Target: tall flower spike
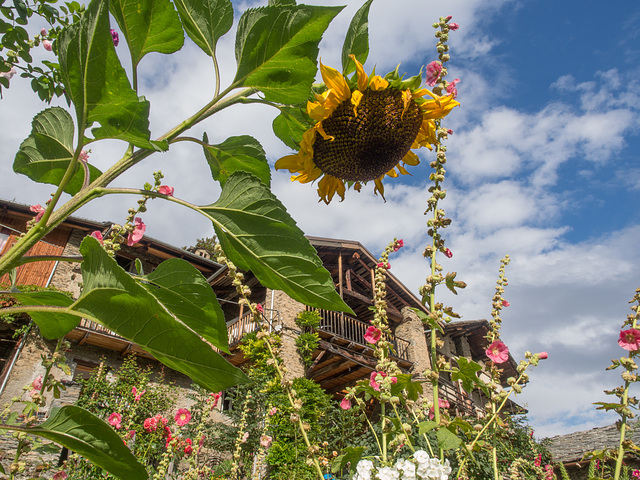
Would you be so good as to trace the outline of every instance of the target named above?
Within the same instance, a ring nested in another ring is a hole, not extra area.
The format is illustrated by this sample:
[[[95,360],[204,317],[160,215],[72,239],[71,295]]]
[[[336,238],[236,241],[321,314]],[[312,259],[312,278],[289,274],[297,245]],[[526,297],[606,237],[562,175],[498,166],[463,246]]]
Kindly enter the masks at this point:
[[[288,169],[293,175],[290,180],[306,183],[321,179],[318,183],[318,193],[321,200],[329,204],[336,194],[344,200],[347,184],[351,185],[359,192],[362,184],[371,181],[375,183],[374,191],[384,197],[384,187],[382,182],[385,176],[392,178],[409,174],[404,165],[416,166],[419,162],[418,156],[410,150],[437,144],[434,120],[445,117],[458,103],[452,95],[438,96],[425,89],[420,89],[414,84],[404,83],[392,73],[385,78],[376,75],[368,76],[360,62],[352,55],[356,68],[356,80],[353,87],[339,71],[320,63],[320,69],[327,91],[316,96],[316,102],[308,102],[307,112],[316,123],[304,133],[298,153],[283,157],[276,162],[275,169]]]

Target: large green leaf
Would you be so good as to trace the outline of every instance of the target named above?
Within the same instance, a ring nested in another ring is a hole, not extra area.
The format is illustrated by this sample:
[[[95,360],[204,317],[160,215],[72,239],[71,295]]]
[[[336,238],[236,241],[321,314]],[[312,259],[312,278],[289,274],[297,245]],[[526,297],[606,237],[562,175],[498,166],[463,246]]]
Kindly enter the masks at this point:
[[[217,40],[229,31],[233,23],[233,7],[230,0],[174,0],[174,3],[180,15],[185,30],[188,36],[206,53],[214,58]]]
[[[234,82],[236,86],[256,87],[263,92],[267,100],[285,103],[297,103],[306,101],[317,70],[316,62],[319,43],[325,30],[333,18],[344,8],[301,5],[297,6],[285,5],[283,6],[269,6],[245,11],[238,24],[236,43],[236,57],[238,68]]]
[[[67,111],[59,107],[52,107],[37,114],[33,119],[31,134],[22,143],[14,161],[13,168],[16,173],[24,174],[36,182],[59,185],[74,155],[74,148],[73,144],[74,130],[73,120]],[[65,188],[65,192],[74,195],[81,189],[84,181],[84,169],[78,166],[73,176]],[[101,174],[99,170],[91,165],[89,165],[90,178],[91,182]]]
[[[176,309],[171,300],[170,305],[165,305],[138,283],[110,257],[97,241],[91,237],[87,237],[81,243],[80,252],[84,258],[82,265],[84,289],[82,295],[70,308],[100,323],[117,334],[139,345],[169,367],[183,373],[200,385],[212,391],[219,391],[247,380],[243,372],[229,363],[196,333],[168,312]]]
[[[131,56],[133,65],[138,65],[141,59],[147,54],[153,52],[168,54],[178,51],[184,45],[184,35],[179,16],[169,0],[155,0],[151,1],[133,0],[110,0],[109,8],[126,39]]]
[[[348,29],[343,46],[342,55],[343,74],[347,75],[355,71],[356,67],[355,63],[348,55],[353,54],[360,63],[364,64],[368,56],[369,50],[368,21],[369,10],[373,0],[368,0],[363,5],[356,13],[353,18]]]
[[[179,259],[169,259],[160,264],[152,273],[144,277],[140,277],[141,285],[174,315],[194,331],[223,351],[228,352],[228,336],[224,314],[211,287],[204,277],[197,269],[187,262]]]
[[[264,151],[261,145],[257,140],[250,136],[245,135],[231,137],[220,144],[216,145],[209,145],[204,147],[205,158],[207,159],[213,178],[224,185],[232,173],[239,171],[245,171],[251,173],[260,179],[265,185],[270,186],[271,176],[270,168]],[[205,132],[203,140],[206,144],[208,140]]]
[[[264,287],[283,291],[293,298],[307,305],[328,310],[352,312],[336,292],[332,277],[324,267],[316,252],[280,202],[258,178],[244,172],[239,172],[232,175],[225,184],[217,202],[200,208],[212,221],[218,238],[225,252],[232,262],[242,269],[251,270]]]
[[[309,129],[312,125],[303,109],[299,107],[280,107],[281,113],[273,120],[273,130],[276,135],[281,140],[289,147],[294,150],[299,150],[304,132]]]
[[[43,337],[49,340],[61,338],[78,325],[81,317],[57,312],[53,308],[51,312],[29,312],[29,314],[37,325]],[[39,291],[41,292],[19,293],[11,293],[22,305],[36,306],[68,307],[73,303],[72,299],[60,292],[50,291]]]
[[[78,23],[71,25],[62,32],[58,40],[58,46],[60,65],[65,91],[74,104],[76,112],[80,134],[84,135],[86,128],[98,123],[98,127],[92,128],[92,133],[95,139],[109,138],[120,139],[131,143],[139,147],[153,149],[166,148],[164,144],[149,141],[149,102],[138,96],[131,86],[115,51],[110,32],[108,1],[93,0]]]
[[[35,427],[19,429],[34,435],[51,440],[83,456],[94,464],[103,468],[113,475],[125,480],[146,480],[148,476],[145,467],[138,462],[135,457],[116,432],[106,423],[88,411],[76,406],[66,406],[59,408],[53,408],[49,417],[46,421]]]

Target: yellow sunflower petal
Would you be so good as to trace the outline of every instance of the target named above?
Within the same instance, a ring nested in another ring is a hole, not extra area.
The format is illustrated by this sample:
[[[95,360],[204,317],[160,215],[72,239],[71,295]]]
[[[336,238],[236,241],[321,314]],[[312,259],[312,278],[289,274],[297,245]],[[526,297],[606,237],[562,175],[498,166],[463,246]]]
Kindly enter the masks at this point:
[[[297,154],[285,156],[276,161],[275,166],[275,170],[284,169],[288,169],[292,173],[299,172],[303,167],[302,158]]]
[[[327,174],[325,174],[323,178],[318,182],[318,193],[322,200],[327,204],[329,204],[336,193],[341,197],[341,200],[344,200],[345,192],[345,186],[343,181],[337,178]]]
[[[384,90],[389,86],[389,82],[381,77],[377,75],[371,77],[369,86],[372,90],[377,91]]]
[[[420,89],[412,92],[412,99],[414,99],[422,97],[426,94],[431,94],[431,92],[427,89]]]
[[[398,177],[398,173],[395,170],[395,166],[394,169],[392,169],[386,173],[386,175],[392,178],[396,178]],[[397,166],[399,166],[398,164]]]
[[[320,62],[320,69],[325,85],[332,90],[337,99],[341,102],[350,98],[351,93],[348,85],[342,74],[337,70],[324,65]]]
[[[375,182],[374,194],[380,193],[380,194],[385,202],[386,202],[386,200],[384,196],[384,186],[383,186],[381,178],[377,178],[379,179],[375,179],[374,184]]]
[[[352,92],[351,101],[352,105],[353,103],[354,116],[357,116],[357,108],[360,103],[362,99],[363,95],[360,90],[356,90]]]
[[[402,119],[409,106],[412,101],[412,94],[410,89],[408,89],[402,92],[403,107],[403,110],[401,116]]]
[[[402,161],[406,164],[412,166],[417,166],[420,162],[418,155],[413,152],[410,149],[404,157]]]
[[[297,181],[303,184],[313,182],[323,174],[322,169],[315,167],[309,172],[302,173],[295,177],[292,177],[291,181]]]
[[[353,187],[357,192],[359,192],[361,191],[361,187],[362,187],[360,182],[359,181],[355,183]]]
[[[310,117],[314,120],[319,121],[324,119],[328,117],[327,109],[324,105],[318,102],[307,102],[307,112]]]
[[[398,164],[397,167],[400,174],[405,175],[411,175],[402,165]]]
[[[303,136],[302,140],[300,144],[300,151],[309,157],[313,157],[313,145],[315,141],[316,131],[315,127],[306,130]]]
[[[326,140],[330,140],[331,141],[335,140],[335,137],[327,134],[326,133],[323,127],[321,122],[318,122],[315,127],[316,131]]]
[[[356,59],[355,55],[349,54],[350,58],[355,62],[358,82],[357,83],[357,87],[359,91],[364,92],[367,88],[369,83],[369,79],[361,63]]]

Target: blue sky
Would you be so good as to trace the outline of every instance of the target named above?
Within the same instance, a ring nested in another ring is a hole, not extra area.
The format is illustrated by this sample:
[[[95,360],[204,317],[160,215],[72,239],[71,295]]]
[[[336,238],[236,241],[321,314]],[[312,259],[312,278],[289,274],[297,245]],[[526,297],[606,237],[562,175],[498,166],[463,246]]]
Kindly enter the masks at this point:
[[[422,0],[373,1],[370,17],[371,51],[364,70],[390,71],[399,63],[411,75],[435,58],[432,22],[450,13],[461,29],[452,34],[451,79],[460,77],[458,106],[445,121],[455,131],[448,144],[447,212],[455,222],[445,233],[454,258],[443,262],[445,270],[456,271],[470,286],[454,298],[445,293],[442,298],[467,319],[487,318],[500,258],[509,253],[513,261],[507,271],[510,284],[505,295],[512,305],[504,313],[503,339],[518,360],[527,351],[549,351],[549,358],[531,374],[532,382],[516,400],[529,408],[529,419],[540,438],[613,423],[616,416],[597,413],[591,403],[608,399],[601,392],[621,384],[617,372],[604,372],[610,361],[624,353],[616,344],[620,326],[629,310],[627,303],[640,281],[638,201],[640,197],[639,126],[640,86],[640,6],[637,2],[616,0],[607,3],[540,0],[462,0],[447,3]],[[306,234],[358,240],[377,256],[392,237],[403,238],[407,246],[390,259],[393,273],[415,292],[425,279],[427,266],[421,255],[426,242],[425,209],[429,152],[423,151],[424,164],[412,170],[413,176],[386,182],[386,204],[367,186],[360,195],[350,190],[344,203],[318,204],[314,186],[290,183],[288,173],[273,172],[273,189]],[[189,42],[177,56],[150,55],[142,61],[141,91],[151,102],[151,130],[156,137],[205,104],[213,93],[211,61]],[[33,97],[27,84],[15,77],[0,103],[0,125],[2,197],[30,204],[45,203],[53,187],[35,184],[11,172],[13,155],[30,130],[30,118],[45,107]],[[220,190],[210,175],[199,148],[182,143],[118,179],[117,186],[140,186],[160,168],[177,196],[201,205],[215,201]],[[249,134],[261,140],[270,163],[291,152],[270,132],[274,109],[252,104],[221,112],[193,130],[195,138],[206,131],[214,144],[232,135]],[[175,206],[154,201],[144,218],[149,235],[183,247],[213,232],[207,222]],[[344,32],[360,1],[307,2],[347,6],[331,25],[320,47],[323,63],[338,67]],[[109,198],[85,206],[78,214],[100,220],[122,221],[133,198]],[[219,51],[224,87],[235,76],[232,33],[220,40]],[[92,146],[91,161],[103,169],[123,152],[122,144],[107,142]],[[238,11],[267,2],[247,1],[237,3]],[[37,57],[51,59],[41,48]]]

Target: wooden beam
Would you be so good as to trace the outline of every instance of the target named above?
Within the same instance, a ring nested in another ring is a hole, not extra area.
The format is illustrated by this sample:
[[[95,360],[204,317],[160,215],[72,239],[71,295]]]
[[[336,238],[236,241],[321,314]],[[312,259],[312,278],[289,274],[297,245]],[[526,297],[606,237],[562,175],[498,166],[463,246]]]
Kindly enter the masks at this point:
[[[78,342],[78,346],[80,346],[86,343],[90,335],[90,332],[85,332],[85,333],[82,339]]]
[[[342,251],[339,252],[338,262],[338,266],[339,286],[339,294],[342,299],[343,297],[343,266],[342,255]]]
[[[326,353],[323,349],[320,353],[314,360],[312,364],[307,370],[304,377],[308,378],[311,371],[315,368]]]
[[[370,298],[366,297],[366,296],[354,291],[345,289],[344,292],[347,295],[362,301],[364,303],[368,305],[372,305],[374,303],[373,302],[372,298]]]
[[[344,369],[355,364],[350,360],[345,359],[337,362],[335,362],[320,369],[313,373],[312,379],[317,379],[328,373],[332,373],[331,378],[335,377],[338,373],[337,370]]]

